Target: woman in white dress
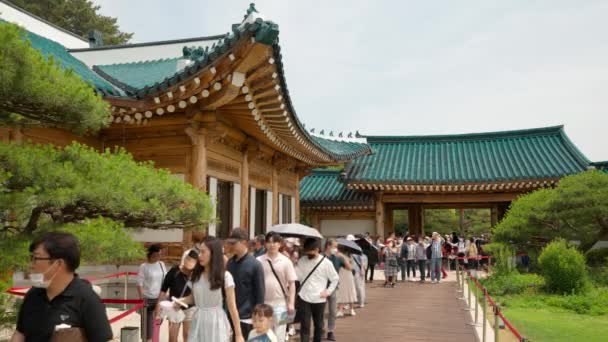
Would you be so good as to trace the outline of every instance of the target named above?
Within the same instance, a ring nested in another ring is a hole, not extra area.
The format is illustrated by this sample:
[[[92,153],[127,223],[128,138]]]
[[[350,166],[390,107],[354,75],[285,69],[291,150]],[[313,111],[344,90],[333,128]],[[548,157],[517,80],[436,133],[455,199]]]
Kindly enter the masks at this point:
[[[224,309],[224,298],[233,323],[236,342],[244,342],[240,327],[240,322],[235,300],[234,281],[230,273],[225,270],[224,258],[222,251],[222,241],[213,237],[208,237],[201,246],[198,263],[193,271],[192,278],[193,285],[192,294],[180,299],[187,304],[195,304],[197,309],[193,317],[189,333],[189,340],[196,342],[229,342],[231,338],[231,331],[230,324]]]

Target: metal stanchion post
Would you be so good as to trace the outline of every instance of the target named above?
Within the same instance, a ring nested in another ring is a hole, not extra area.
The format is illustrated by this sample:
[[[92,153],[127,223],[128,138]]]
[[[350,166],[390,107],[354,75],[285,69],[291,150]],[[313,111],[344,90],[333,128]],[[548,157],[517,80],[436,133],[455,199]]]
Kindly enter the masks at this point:
[[[142,315],[141,313],[142,321],[142,334],[143,338],[142,341],[146,341],[148,340],[147,327],[147,308],[145,304],[145,297],[144,299],[144,305],[141,310],[142,310]]]
[[[463,310],[467,311],[471,311],[472,310],[471,305],[472,304],[471,297],[471,278],[470,274],[468,274],[468,278],[466,284],[467,284],[468,300],[467,307]],[[467,302],[466,300],[465,302]]]
[[[461,287],[460,289],[461,283],[460,279],[461,275],[458,265],[457,264],[456,271],[457,288],[457,292],[462,292],[462,291]]]
[[[499,333],[500,329],[499,324],[499,316],[500,308],[498,304],[497,303],[494,307],[494,342],[498,342],[499,340]]]
[[[126,302],[127,299],[128,283],[128,281],[129,274],[125,273],[124,287],[124,291],[123,298]],[[123,304],[123,310],[127,310],[127,303]]]
[[[475,286],[475,319],[474,321],[475,325],[478,325],[478,319],[479,295],[479,290],[477,286]],[[475,279],[474,281],[475,285],[476,285]]]
[[[483,291],[483,295],[482,314],[482,342],[486,342],[487,321],[487,291],[484,287]]]
[[[461,276],[460,281],[461,279],[461,286],[460,284],[461,290],[458,292],[462,292],[462,297],[461,297],[457,299],[465,300],[466,303],[466,299],[464,291],[464,284],[466,273],[462,271],[461,272]]]

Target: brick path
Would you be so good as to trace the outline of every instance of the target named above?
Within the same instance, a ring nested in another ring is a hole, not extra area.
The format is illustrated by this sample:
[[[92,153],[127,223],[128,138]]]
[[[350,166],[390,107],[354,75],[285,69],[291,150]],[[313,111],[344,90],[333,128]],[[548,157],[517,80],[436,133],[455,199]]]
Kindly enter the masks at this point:
[[[456,283],[452,281],[447,281],[437,284],[410,282],[398,283],[395,288],[382,288],[382,282],[377,281],[372,284],[367,284],[368,303],[364,309],[356,309],[357,313],[355,317],[338,318],[336,329],[336,336],[338,341],[429,341],[455,342],[472,342],[476,340],[472,327],[467,324],[463,301],[458,300],[455,291]]]

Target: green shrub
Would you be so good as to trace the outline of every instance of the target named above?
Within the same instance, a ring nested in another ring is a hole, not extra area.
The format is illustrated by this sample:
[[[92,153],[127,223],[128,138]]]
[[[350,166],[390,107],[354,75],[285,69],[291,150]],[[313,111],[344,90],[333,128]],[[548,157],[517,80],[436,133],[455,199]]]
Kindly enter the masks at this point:
[[[493,268],[492,270],[495,275],[504,275],[509,274],[517,270],[514,267],[513,257],[515,256],[515,252],[514,248],[509,245],[505,243],[492,243],[484,246],[484,250],[488,253],[493,256],[492,263]]]
[[[595,289],[591,288],[588,292],[571,295],[546,294],[538,293],[532,293],[501,297],[497,298],[504,307],[521,308],[548,309],[552,308],[581,314],[597,316],[608,314],[608,288],[599,288]]]
[[[590,277],[593,283],[597,286],[601,286],[608,287],[608,267],[594,267],[589,270]]]
[[[542,251],[539,257],[538,262],[548,290],[552,292],[563,294],[568,294],[575,293],[584,289],[587,283],[588,277],[584,255],[573,247],[569,247],[563,239],[556,239],[545,247]]]
[[[536,274],[520,274],[516,272],[511,272],[510,274],[493,276],[482,281],[483,285],[487,288],[491,296],[501,296],[513,294],[519,294],[528,292],[535,293],[544,286],[544,279],[540,276]]]
[[[585,253],[586,260],[588,265],[594,267],[600,266],[604,266],[607,264],[608,252],[608,248],[600,248],[598,249],[590,250]]]

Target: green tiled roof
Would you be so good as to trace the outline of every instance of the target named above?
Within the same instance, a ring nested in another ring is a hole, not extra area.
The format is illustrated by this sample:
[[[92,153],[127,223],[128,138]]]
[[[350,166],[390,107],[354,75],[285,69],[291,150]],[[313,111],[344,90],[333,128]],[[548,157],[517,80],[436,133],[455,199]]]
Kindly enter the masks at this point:
[[[122,95],[121,91],[115,88],[107,81],[88,68],[85,64],[71,55],[63,45],[28,31],[26,31],[27,37],[30,40],[32,47],[40,51],[46,57],[51,56],[59,63],[62,68],[67,69],[71,69],[85,81],[90,83],[99,91],[107,95],[118,96]]]
[[[413,184],[446,184],[556,178],[586,170],[590,163],[570,141],[563,130],[563,126],[545,128],[491,133],[432,136],[367,136],[367,140],[373,151],[372,155],[355,159],[347,170],[347,182],[359,183],[370,182]]]
[[[111,79],[113,83],[129,91],[134,92],[140,89],[156,84],[159,80],[163,80],[178,73],[178,62],[184,58],[178,57],[177,58],[163,59],[157,60],[128,63],[105,65],[100,65],[94,66],[94,70],[105,77],[107,79]]]
[[[366,192],[359,192],[347,189],[344,183],[340,181],[340,170],[323,170],[315,169],[312,174],[305,177],[300,183],[300,200],[303,206],[312,205],[318,206],[341,205],[348,205],[373,206],[373,197],[372,193]]]
[[[241,25],[237,24],[232,26],[232,31],[222,36],[208,37],[217,41],[210,47],[197,47],[185,49],[184,52],[194,53],[190,56],[192,62],[181,70],[170,73],[168,70],[169,60],[152,61],[139,63],[130,63],[115,65],[95,66],[94,70],[99,70],[100,74],[117,86],[121,87],[128,95],[139,98],[158,93],[188,78],[212,64],[215,60],[234,46],[243,38],[251,36],[260,43],[274,46],[278,39],[278,24],[258,18],[253,22],[246,22]],[[148,76],[141,75],[140,69],[149,68],[155,73]],[[132,72],[141,76],[128,77],[124,75]],[[124,74],[116,72],[121,70]]]
[[[361,156],[370,154],[371,152],[369,145],[363,143],[343,141],[331,140],[315,136],[310,137],[319,145],[327,151],[332,153],[345,159],[352,159]]]

